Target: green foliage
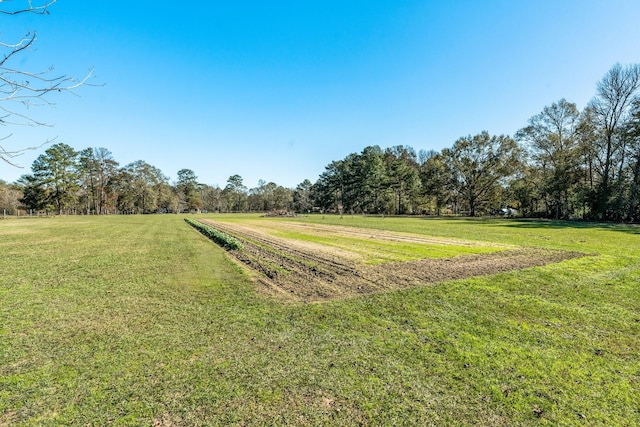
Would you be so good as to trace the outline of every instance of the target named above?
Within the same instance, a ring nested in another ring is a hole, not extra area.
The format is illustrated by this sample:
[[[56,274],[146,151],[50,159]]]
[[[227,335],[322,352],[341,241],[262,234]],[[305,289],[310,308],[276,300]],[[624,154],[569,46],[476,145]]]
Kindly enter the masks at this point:
[[[111,152],[105,148],[86,148],[79,153],[79,157],[78,170],[80,178],[81,187],[80,196],[80,204],[84,209],[85,213],[103,214],[109,212],[114,214],[114,200],[113,187],[109,185],[111,180],[116,177],[118,164],[114,159]]]
[[[385,184],[392,194],[392,209],[386,210],[398,214],[410,214],[418,212],[416,200],[421,190],[419,176],[416,152],[412,147],[398,145],[385,150],[383,158],[386,169],[386,180]]]
[[[531,151],[533,162],[540,174],[540,191],[545,203],[545,215],[557,219],[569,219],[569,196],[574,192],[582,177],[579,135],[580,114],[575,104],[567,102],[564,98],[556,103],[544,108],[542,112],[529,120],[529,126],[522,129],[515,135],[517,139],[527,144]]]
[[[292,209],[294,200],[294,194],[293,190],[284,187],[272,182],[267,183],[261,179],[258,183],[258,187],[250,189],[247,199],[248,207],[250,211],[265,212],[277,210],[287,211]],[[299,192],[299,195],[304,194]]]
[[[119,211],[130,213],[151,213],[167,211],[174,211],[177,207],[175,201],[175,196],[171,188],[168,183],[168,178],[157,168],[141,160],[138,160],[120,169],[118,173],[112,180],[112,187],[117,193],[117,206]]]
[[[38,187],[44,190],[36,193],[34,193],[43,198],[33,203],[38,206],[42,206],[53,205],[59,214],[71,208],[74,204],[77,198],[77,191],[79,187],[78,160],[78,154],[71,146],[61,143],[52,146],[36,159],[32,166],[34,181]]]
[[[227,234],[223,232],[217,230],[209,226],[185,217],[185,221],[190,225],[195,228],[199,231],[204,235],[213,241],[217,244],[229,250],[242,250],[242,244],[238,240]]]
[[[199,210],[202,206],[202,202],[200,196],[200,187],[195,174],[191,169],[182,169],[177,173],[178,179],[176,186],[176,188],[181,195],[184,203],[189,211],[194,210]]]
[[[450,198],[452,179],[452,172],[446,163],[442,154],[434,151],[426,153],[427,157],[421,166],[420,175],[425,195],[433,199],[434,209],[430,209],[431,212],[440,215]]]
[[[17,182],[22,192],[22,196],[19,200],[23,207],[26,209],[38,211],[53,211],[55,208],[51,202],[51,198],[50,196],[51,190],[45,186],[45,184],[33,175],[23,175]]]
[[[418,203],[420,192],[420,183],[415,150],[405,146],[394,146],[383,151],[377,146],[365,147],[361,154],[351,153],[343,160],[331,162],[325,169],[314,186],[314,197],[316,204],[325,211],[333,211],[341,213],[378,213],[407,214],[419,212]]]
[[[227,211],[242,212],[246,210],[247,206],[247,188],[244,186],[242,177],[237,174],[228,177],[227,184],[223,191],[223,195],[227,200]]]
[[[507,178],[514,177],[520,166],[519,161],[521,153],[515,141],[507,136],[490,136],[486,131],[477,135],[461,138],[455,142],[452,148],[443,150],[445,161],[451,168],[453,179],[452,184],[455,190],[466,203],[471,217],[481,212],[488,213],[501,207],[495,202],[500,191],[500,187]]]

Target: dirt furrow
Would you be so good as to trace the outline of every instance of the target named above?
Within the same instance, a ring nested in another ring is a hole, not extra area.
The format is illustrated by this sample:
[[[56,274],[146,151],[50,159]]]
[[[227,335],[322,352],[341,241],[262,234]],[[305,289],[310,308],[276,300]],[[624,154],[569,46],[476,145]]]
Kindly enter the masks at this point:
[[[314,263],[331,266],[333,270],[348,272],[354,270],[356,263],[336,256],[331,257],[326,254],[296,247],[291,241],[278,238],[246,228],[233,225],[204,220],[203,222],[237,238],[245,241],[252,240],[258,243],[258,244],[283,253],[283,256],[304,260],[303,264],[313,265]]]
[[[352,283],[358,283],[357,288],[362,289],[371,288],[369,281],[357,267],[355,263],[333,259],[309,251],[293,247],[285,241],[280,239],[240,227],[205,220],[201,222],[228,234],[239,240],[245,248],[241,251],[234,251],[233,255],[242,262],[257,271],[264,275],[258,280],[269,289],[278,288],[293,298],[311,301],[335,298],[341,296],[350,288],[343,285],[347,282]]]
[[[243,249],[229,252],[238,260],[259,273],[258,279],[268,293],[292,300],[311,302],[343,298],[482,275],[486,275],[543,265],[583,256],[579,253],[530,248],[500,251],[486,254],[467,255],[443,259],[424,259],[416,261],[387,263],[375,265],[366,265],[338,256],[333,257],[326,251],[314,251],[306,247],[297,246],[294,241],[274,237],[240,225],[206,220],[200,221],[238,239],[243,244]],[[365,232],[375,238],[374,229]],[[391,233],[384,233],[387,239]]]

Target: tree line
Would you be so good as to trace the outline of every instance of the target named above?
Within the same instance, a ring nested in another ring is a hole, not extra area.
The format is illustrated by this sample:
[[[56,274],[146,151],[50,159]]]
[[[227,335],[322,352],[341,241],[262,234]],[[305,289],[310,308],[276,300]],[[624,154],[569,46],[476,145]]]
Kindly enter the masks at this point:
[[[410,147],[396,146],[382,150],[376,145],[329,164],[314,187],[316,203],[326,209],[341,212],[410,214],[435,214],[450,213],[474,216],[517,212],[523,216],[562,219],[578,218],[591,220],[636,221],[640,218],[640,205],[638,198],[640,183],[640,64],[625,66],[616,63],[597,85],[596,94],[582,112],[574,104],[563,99],[545,107],[512,137],[491,135],[486,132],[458,139],[453,145],[440,151],[416,151]]]
[[[451,146],[440,151],[415,150],[411,147],[399,145],[384,149],[374,145],[330,163],[314,184],[307,179],[295,188],[286,188],[271,182],[260,181],[255,188],[246,188],[240,175],[230,176],[224,188],[199,183],[194,172],[189,169],[179,170],[177,183],[171,184],[159,169],[140,160],[121,168],[106,148],[90,148],[77,152],[65,144],[54,144],[32,164],[32,174],[22,176],[15,184],[0,183],[0,209],[26,209],[44,212],[104,213],[140,213],[189,211],[232,212],[280,210],[304,212],[314,211],[359,214],[458,214],[470,216],[517,213],[522,216],[567,219],[573,218],[636,222],[640,216],[639,190],[640,182],[640,63],[624,66],[616,63],[597,84],[595,96],[581,112],[575,104],[563,99],[545,107],[513,136],[493,135],[485,132],[460,138]]]
[[[41,214],[135,214],[192,212],[196,211],[221,212],[267,211],[276,209],[309,210],[308,197],[302,197],[297,190],[288,189],[271,182],[260,181],[258,187],[250,189],[244,186],[242,177],[238,175],[230,176],[224,188],[200,183],[195,173],[189,169],[181,169],[177,174],[177,180],[174,184],[156,167],[140,160],[121,167],[107,148],[88,148],[78,152],[65,143],[58,143],[49,148],[35,160],[31,167],[32,173],[21,177],[12,185],[0,180],[0,209],[11,216],[21,210]],[[312,187],[309,181],[307,187]]]

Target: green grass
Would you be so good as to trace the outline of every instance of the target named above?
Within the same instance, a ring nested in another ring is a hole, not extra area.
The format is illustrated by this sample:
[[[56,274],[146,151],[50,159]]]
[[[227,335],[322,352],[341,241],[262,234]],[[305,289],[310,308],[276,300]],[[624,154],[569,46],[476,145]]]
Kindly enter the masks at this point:
[[[131,426],[168,425],[640,425],[640,229],[633,226],[503,220],[459,220],[309,216],[296,221],[378,228],[434,236],[580,251],[596,255],[549,266],[330,303],[306,304],[283,303],[257,294],[247,275],[223,251],[175,215],[4,219],[0,227],[0,426],[108,425]],[[242,221],[256,216],[209,216],[216,219]]]
[[[638,237],[640,237],[640,225],[604,224],[581,222],[501,219],[433,218],[428,217],[416,218],[397,217],[355,216],[310,215],[305,217],[297,217],[296,221],[321,224],[349,226],[405,232],[438,237],[490,242],[492,243],[582,251],[620,255],[633,254],[633,250],[638,247]],[[623,244],[631,245],[628,249]]]

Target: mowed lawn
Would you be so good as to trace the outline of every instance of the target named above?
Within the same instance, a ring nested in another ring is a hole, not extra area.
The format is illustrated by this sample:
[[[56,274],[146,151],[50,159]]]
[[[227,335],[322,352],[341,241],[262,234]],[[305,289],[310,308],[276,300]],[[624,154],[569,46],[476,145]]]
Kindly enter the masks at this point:
[[[0,220],[0,425],[157,426],[241,425],[640,425],[640,228],[633,226],[531,221],[309,216],[294,221],[376,228],[433,236],[477,240],[493,243],[579,251],[593,255],[542,267],[333,302],[310,304],[285,302],[263,296],[251,281],[250,274],[230,260],[224,252],[184,222],[183,215],[76,217]],[[213,219],[240,221],[257,216],[208,216]]]

